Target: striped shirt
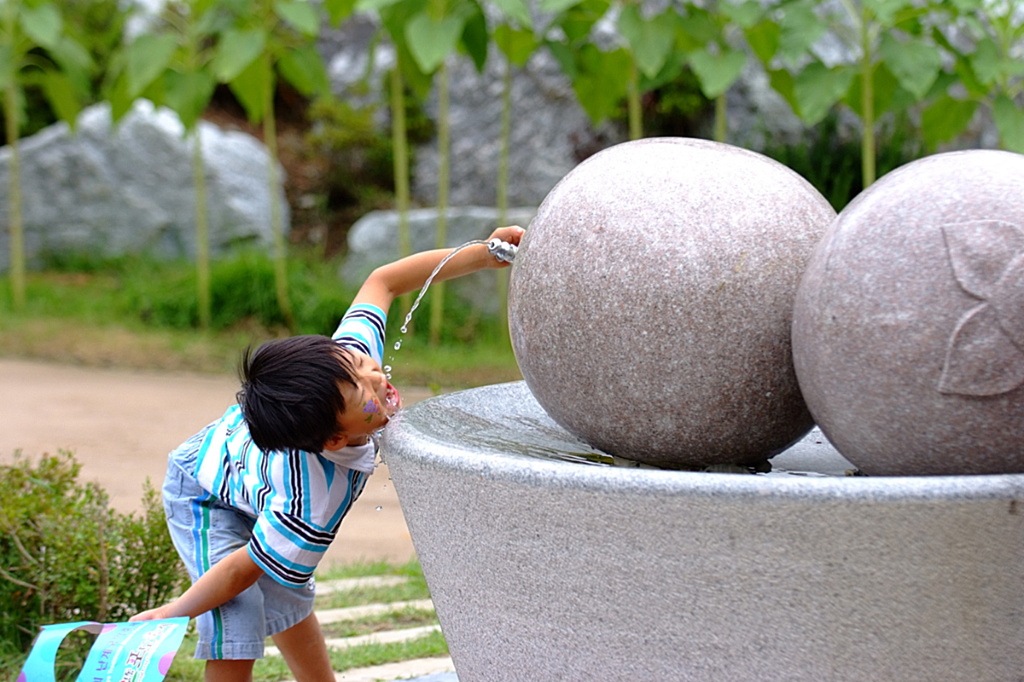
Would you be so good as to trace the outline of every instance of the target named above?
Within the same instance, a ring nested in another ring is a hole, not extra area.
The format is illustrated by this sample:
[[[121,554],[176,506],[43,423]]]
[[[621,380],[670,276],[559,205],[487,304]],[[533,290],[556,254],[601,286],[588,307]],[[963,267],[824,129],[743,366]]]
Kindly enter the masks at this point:
[[[263,452],[253,443],[239,406],[234,404],[206,431],[197,456],[195,476],[200,485],[224,503],[255,519],[255,524],[247,549],[254,562],[279,583],[297,587],[305,585],[336,534],[343,518],[361,492],[368,476],[373,470],[376,450],[373,442],[326,453],[290,452]],[[333,337],[340,345],[365,354],[382,364],[386,314],[376,306],[354,305],[347,311]]]

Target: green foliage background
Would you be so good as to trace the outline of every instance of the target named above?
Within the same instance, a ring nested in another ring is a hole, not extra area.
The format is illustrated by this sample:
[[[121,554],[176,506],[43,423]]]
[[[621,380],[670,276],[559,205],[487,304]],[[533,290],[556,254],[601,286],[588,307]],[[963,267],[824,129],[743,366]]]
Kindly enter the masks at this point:
[[[0,466],[0,611],[0,662],[20,660],[18,655],[28,650],[40,624],[86,620],[105,622],[125,620],[134,613],[166,602],[180,590],[185,576],[168,534],[159,494],[151,487],[144,489],[142,513],[123,515],[108,507],[106,493],[95,484],[78,482],[80,466],[69,453],[42,456],[34,461],[16,454],[13,464]]]

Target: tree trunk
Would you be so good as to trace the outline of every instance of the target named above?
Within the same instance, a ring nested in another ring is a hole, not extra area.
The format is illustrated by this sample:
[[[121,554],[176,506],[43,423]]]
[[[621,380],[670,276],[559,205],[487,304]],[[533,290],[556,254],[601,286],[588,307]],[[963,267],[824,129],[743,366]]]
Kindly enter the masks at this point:
[[[391,128],[393,152],[393,167],[396,201],[399,219],[398,235],[400,257],[411,254],[411,242],[409,233],[408,216],[410,204],[410,190],[408,150],[404,89],[404,85],[401,73],[401,57],[396,49],[396,62],[391,74],[390,83],[390,94],[392,117]],[[412,302],[412,294],[405,294],[400,297],[400,305],[402,320],[408,315]]]
[[[268,150],[269,157],[268,172],[268,185],[271,215],[271,222],[274,250],[274,266],[277,303],[287,326],[293,333],[297,330],[289,299],[287,277],[287,253],[283,230],[283,218],[281,201],[279,194],[278,157],[276,133],[276,122],[274,108],[274,90],[272,73],[272,66],[268,64],[265,72],[271,76],[265,86],[265,103],[263,124],[264,142]]]
[[[446,63],[442,63],[438,73],[438,98],[439,102],[438,117],[438,142],[439,148],[437,217],[437,227],[435,244],[437,248],[445,248],[447,240],[447,209],[449,185],[449,168],[450,152],[449,137],[450,133],[448,68]],[[444,315],[444,307],[445,281],[433,283],[431,291],[431,306],[429,328],[429,344],[439,345]]]
[[[11,151],[9,178],[9,209],[10,270],[13,298],[13,307],[15,311],[22,311],[25,306],[25,263],[23,221],[21,199],[20,164],[18,133],[17,87],[13,82],[8,84],[4,91],[4,110],[6,134]]]
[[[198,122],[192,134],[193,149],[192,164],[195,199],[197,280],[197,293],[199,325],[204,330],[209,328],[211,321],[211,294],[207,199],[205,180],[205,170],[201,145],[201,129]]]

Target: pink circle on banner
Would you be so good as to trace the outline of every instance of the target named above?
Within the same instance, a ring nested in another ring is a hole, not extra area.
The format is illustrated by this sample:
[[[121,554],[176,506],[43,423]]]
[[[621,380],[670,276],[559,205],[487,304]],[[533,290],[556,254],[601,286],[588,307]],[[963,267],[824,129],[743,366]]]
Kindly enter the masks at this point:
[[[104,624],[101,631],[101,634],[105,633],[117,627],[116,624]]]
[[[18,677],[16,682],[27,682],[27,678],[24,672],[21,672]]]
[[[172,651],[163,655],[160,660],[158,666],[159,673],[162,675],[166,675],[173,661],[176,651]]]

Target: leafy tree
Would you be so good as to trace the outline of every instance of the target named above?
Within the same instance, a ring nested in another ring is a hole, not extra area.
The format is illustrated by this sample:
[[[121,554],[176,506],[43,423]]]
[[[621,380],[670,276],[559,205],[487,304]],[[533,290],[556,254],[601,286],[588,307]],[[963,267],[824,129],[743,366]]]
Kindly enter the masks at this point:
[[[679,24],[682,40],[686,41],[687,62],[696,76],[703,94],[715,104],[714,140],[725,143],[727,136],[726,93],[739,78],[747,61],[747,54],[740,44],[746,31],[752,31],[763,18],[764,10],[761,3],[751,0],[736,2],[729,0],[718,0],[705,8],[695,5],[687,7],[688,17]]]
[[[1021,59],[1021,52],[1024,48],[1024,17],[1018,3],[1007,0],[954,0],[948,21],[936,22],[932,29],[935,40],[954,57],[954,71],[940,81],[941,93],[922,114],[922,130],[926,143],[933,146],[953,139],[966,128],[980,105],[990,110],[999,132],[1001,147],[1024,154],[1024,111],[1015,103],[1024,89],[1024,63]],[[965,94],[955,94],[955,84],[961,85]]]
[[[678,80],[688,67],[695,74],[705,96],[716,103],[715,139],[724,140],[726,135],[725,93],[739,77],[746,62],[746,54],[740,47],[744,29],[752,27],[763,14],[761,4],[753,0],[671,4],[659,13],[651,13],[639,2],[628,0],[613,6],[603,0],[545,0],[541,7],[556,14],[546,34],[546,44],[571,80],[578,100],[595,124],[614,113],[620,101],[626,100],[630,139],[642,138],[641,95]],[[620,46],[601,49],[593,34],[594,25],[605,16],[614,16]]]
[[[289,328],[295,329],[295,321],[288,293],[286,247],[283,231],[283,214],[279,191],[279,167],[274,100],[279,76],[296,88],[303,96],[310,97],[327,91],[329,86],[323,63],[314,43],[321,29],[321,17],[317,6],[305,0],[219,0],[229,10],[230,22],[221,35],[211,65],[213,74],[219,82],[226,83],[245,110],[249,120],[256,124],[262,123],[264,142],[269,152],[268,188],[271,205],[271,222],[274,242],[276,295],[279,307]]]
[[[408,94],[417,99],[425,98],[431,83],[430,78],[419,70],[410,52],[405,35],[405,26],[413,15],[423,6],[423,0],[362,0],[354,6],[347,0],[328,0],[328,7],[336,21],[347,17],[353,9],[377,15],[395,51],[395,63],[389,73],[388,82],[396,205],[399,216],[399,252],[402,257],[412,252],[408,224],[408,213],[410,206],[410,161],[407,116]],[[400,301],[403,319],[408,315],[412,302],[411,295],[404,295]]]
[[[620,46],[602,49],[593,41],[592,32],[595,26],[609,11],[611,4],[609,0],[541,0],[541,10],[553,17],[542,32],[544,46],[551,52],[570,81],[580,105],[595,124],[604,121],[614,113],[622,100],[627,97],[629,84],[636,81],[634,74],[635,62],[626,47]],[[636,132],[635,122],[632,130]]]
[[[209,328],[211,317],[211,302],[207,198],[201,136],[199,122],[214,93],[216,82],[211,66],[215,53],[214,47],[227,18],[214,0],[178,0],[167,5],[153,30],[136,38],[113,65],[109,75],[111,85],[108,95],[115,121],[124,115],[138,97],[143,96],[169,107],[178,114],[191,141],[193,178],[195,201],[198,312],[200,327]]]
[[[40,87],[55,113],[72,127],[84,101],[90,97],[94,63],[87,50],[73,36],[73,31],[64,20],[59,4],[42,0],[1,0],[0,5],[0,89],[3,93],[3,111],[6,139],[11,151],[9,171],[9,207],[10,268],[14,308],[21,311],[25,304],[25,262],[20,167],[19,135],[24,118],[25,90],[29,87]]]
[[[522,0],[502,0],[498,4],[505,21],[495,26],[492,38],[505,60],[502,82],[500,133],[500,146],[496,187],[496,200],[499,226],[507,223],[511,130],[511,98],[513,69],[524,67],[539,45],[533,30],[533,22],[528,8]],[[496,271],[500,309],[504,311],[507,307],[509,270],[503,269]],[[508,326],[502,326],[503,333],[507,338]]]
[[[486,22],[481,6],[474,0],[428,0],[425,4],[413,11],[404,26],[405,43],[420,72],[427,75],[436,74],[438,99],[438,137],[439,153],[436,246],[440,248],[446,245],[450,153],[449,88],[448,58],[460,47],[469,56],[478,70],[482,72],[487,58],[488,34]],[[432,344],[439,343],[444,313],[444,282],[436,282],[430,292],[431,302],[429,337]]]
[[[641,96],[659,76],[668,62],[676,42],[676,34],[681,24],[677,14],[670,8],[654,16],[645,16],[640,3],[629,1],[620,6],[617,22],[617,29],[624,42],[631,61],[629,71],[626,93],[630,140],[643,137],[641,106]]]
[[[807,124],[813,125],[821,121],[835,104],[843,102],[862,120],[862,177],[865,188],[876,178],[876,122],[885,113],[902,111],[926,98],[939,75],[942,57],[941,51],[932,38],[928,22],[930,8],[914,0],[840,0],[837,6],[820,4],[810,0],[786,0],[747,32],[748,41],[769,72],[772,86]],[[815,50],[815,44],[826,32],[831,33],[855,55],[855,63],[831,63]]]
[[[499,155],[496,203],[498,210],[498,220],[501,225],[506,221],[508,205],[508,180],[511,133],[511,99],[513,68],[523,68],[537,49],[539,45],[533,30],[533,21],[528,8],[523,0],[502,0],[498,3],[503,21],[494,27],[492,40],[504,58],[504,69],[502,79],[500,138],[501,142]]]

